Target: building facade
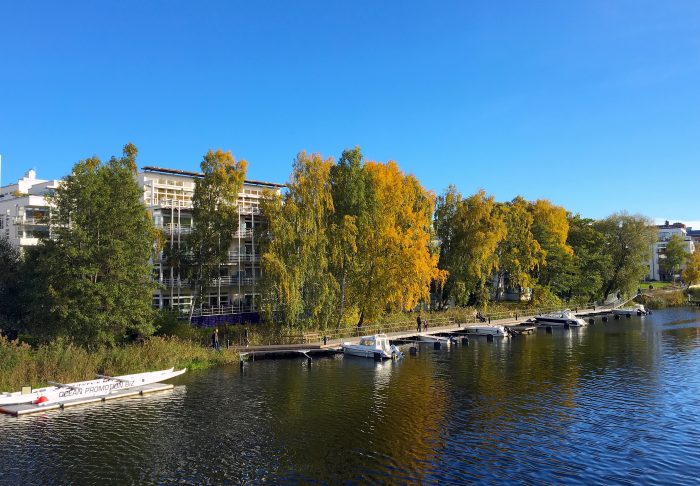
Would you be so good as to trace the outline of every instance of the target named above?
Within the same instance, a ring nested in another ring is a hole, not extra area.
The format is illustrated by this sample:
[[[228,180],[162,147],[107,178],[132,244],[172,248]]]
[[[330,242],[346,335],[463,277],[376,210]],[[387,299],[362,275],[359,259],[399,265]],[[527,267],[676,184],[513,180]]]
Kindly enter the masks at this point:
[[[648,279],[656,281],[670,279],[673,277],[669,275],[664,275],[660,264],[665,257],[665,251],[669,240],[675,235],[680,237],[683,241],[686,253],[691,254],[695,251],[695,244],[692,237],[683,223],[675,223],[671,224],[667,221],[662,225],[657,225],[657,242],[652,245]]]
[[[135,176],[143,191],[142,200],[153,218],[154,225],[162,232],[164,246],[171,250],[161,252],[153,263],[154,279],[159,285],[153,296],[153,306],[162,309],[174,309],[188,314],[193,300],[192,283],[186,279],[178,261],[171,254],[186,249],[186,240],[193,227],[192,202],[196,178],[203,177],[201,173],[146,166]],[[198,309],[194,309],[194,321],[203,321],[212,316],[238,316],[240,320],[251,320],[257,317],[258,294],[257,287],[261,275],[260,256],[257,249],[256,232],[262,223],[259,205],[265,191],[281,192],[283,185],[246,179],[238,196],[238,226],[225,263],[221,265],[219,278],[212,282]],[[16,183],[0,188],[0,235],[5,235],[14,246],[21,249],[38,244],[40,238],[49,236],[50,204],[45,197],[60,185],[60,180],[37,180],[35,171],[31,170]]]

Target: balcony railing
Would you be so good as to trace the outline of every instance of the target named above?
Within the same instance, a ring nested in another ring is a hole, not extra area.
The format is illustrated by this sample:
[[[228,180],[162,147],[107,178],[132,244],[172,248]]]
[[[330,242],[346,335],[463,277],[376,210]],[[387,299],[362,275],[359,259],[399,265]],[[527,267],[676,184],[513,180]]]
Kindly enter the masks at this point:
[[[239,261],[243,263],[257,262],[261,259],[259,254],[246,253],[242,253],[235,251],[229,251],[227,254],[227,260],[223,263],[238,263]],[[161,252],[159,259],[162,263],[168,260],[165,254]],[[187,254],[182,255],[185,257],[191,257],[191,253]]]
[[[192,229],[192,225],[185,225],[174,223],[169,223],[164,225],[163,229],[168,233],[172,232],[177,233],[186,234],[191,233]]]
[[[227,286],[253,286],[257,284],[257,277],[251,277],[226,276],[211,280],[208,287]],[[190,279],[176,278],[172,279],[168,278],[163,278],[158,282],[169,288],[189,288],[193,283]]]
[[[48,225],[49,223],[48,218],[27,218],[19,216],[13,217],[13,223],[16,225]]]

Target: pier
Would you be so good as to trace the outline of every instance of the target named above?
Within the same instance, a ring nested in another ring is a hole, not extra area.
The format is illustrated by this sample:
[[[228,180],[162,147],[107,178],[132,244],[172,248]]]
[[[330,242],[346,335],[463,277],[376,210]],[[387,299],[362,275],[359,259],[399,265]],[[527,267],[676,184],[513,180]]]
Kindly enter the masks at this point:
[[[458,337],[489,337],[469,335],[469,328],[487,324],[503,326],[512,331],[513,335],[533,334],[539,326],[533,322],[537,313],[520,316],[511,311],[512,316],[500,317],[488,317],[483,322],[474,320],[466,322],[458,322],[451,318],[438,318],[429,320],[429,327],[427,331],[418,332],[414,324],[404,322],[399,324],[370,326],[353,330],[351,335],[339,335],[343,331],[330,330],[325,337],[319,331],[299,337],[304,341],[312,341],[306,337],[310,335],[315,342],[306,342],[298,344],[279,344],[248,346],[232,346],[241,354],[241,367],[244,362],[265,359],[304,357],[311,363],[313,357],[327,357],[342,353],[342,343],[358,344],[361,336],[383,333],[386,334],[392,344],[407,344],[440,340],[455,338],[454,342],[459,342]],[[596,318],[610,315],[613,309],[623,304],[619,302],[607,305],[574,310],[576,316],[590,321]]]

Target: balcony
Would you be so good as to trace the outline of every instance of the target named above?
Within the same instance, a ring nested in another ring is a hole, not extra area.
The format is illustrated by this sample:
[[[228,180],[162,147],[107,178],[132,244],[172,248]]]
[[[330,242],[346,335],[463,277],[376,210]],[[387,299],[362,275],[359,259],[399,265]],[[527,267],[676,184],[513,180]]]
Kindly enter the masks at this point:
[[[40,225],[45,226],[49,224],[48,218],[27,218],[20,216],[15,216],[13,219],[13,223],[16,225]]]
[[[187,234],[191,233],[192,229],[192,225],[185,225],[174,223],[169,223],[163,226],[163,230],[167,233],[174,233]]]
[[[259,262],[260,258],[259,254],[246,253],[242,253],[235,251],[229,251],[227,254],[227,258],[224,264],[229,263],[227,264],[237,263],[239,262],[244,263]],[[167,261],[165,254],[161,252],[159,259],[162,263]],[[187,253],[182,256],[187,257],[191,257],[191,253]]]

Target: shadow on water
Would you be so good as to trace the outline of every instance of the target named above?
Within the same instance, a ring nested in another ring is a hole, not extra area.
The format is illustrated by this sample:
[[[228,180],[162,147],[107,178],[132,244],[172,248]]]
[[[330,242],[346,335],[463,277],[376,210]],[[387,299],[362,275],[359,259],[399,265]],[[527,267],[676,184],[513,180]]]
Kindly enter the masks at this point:
[[[418,355],[381,363],[359,358],[316,359],[309,368],[304,360],[261,361],[249,364],[242,373],[235,367],[189,373],[178,379],[172,392],[25,418],[0,417],[0,483],[19,484],[128,482],[133,483],[184,483],[431,482],[621,483],[626,482],[694,483],[700,472],[700,429],[695,422],[700,413],[700,315],[697,308],[657,311],[650,317],[614,320],[580,329],[563,330],[492,342],[473,338],[469,345],[437,350],[422,345]]]

